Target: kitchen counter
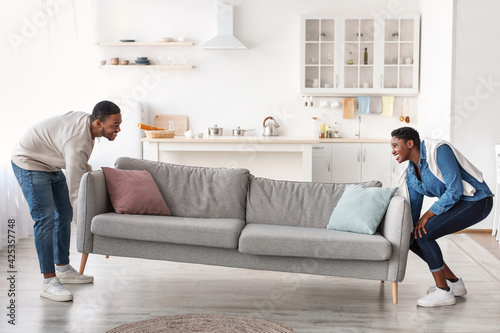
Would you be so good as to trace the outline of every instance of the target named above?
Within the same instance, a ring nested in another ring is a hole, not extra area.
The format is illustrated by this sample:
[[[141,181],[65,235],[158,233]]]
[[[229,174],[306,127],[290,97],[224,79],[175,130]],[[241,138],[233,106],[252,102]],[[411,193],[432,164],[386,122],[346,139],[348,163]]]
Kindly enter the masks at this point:
[[[329,138],[327,139],[319,139],[318,142],[321,143],[386,143],[390,144],[390,139],[386,139],[362,138]]]
[[[306,144],[323,143],[390,143],[390,139],[352,138],[339,138],[317,139],[313,139],[308,137],[286,136],[255,136],[247,135],[245,136],[205,136],[201,139],[197,138],[186,138],[183,136],[178,136],[168,139],[153,139],[143,138],[142,141],[145,142],[172,143],[249,143],[261,143],[265,144],[274,143],[302,143]]]
[[[196,166],[244,168],[249,169],[251,173],[258,177],[289,180],[312,181],[312,144],[329,143],[389,143],[391,140],[375,139],[342,138],[330,139],[314,139],[309,137],[287,136],[248,136],[205,136],[201,138],[187,138],[183,136],[167,139],[153,139],[143,138],[143,159]]]

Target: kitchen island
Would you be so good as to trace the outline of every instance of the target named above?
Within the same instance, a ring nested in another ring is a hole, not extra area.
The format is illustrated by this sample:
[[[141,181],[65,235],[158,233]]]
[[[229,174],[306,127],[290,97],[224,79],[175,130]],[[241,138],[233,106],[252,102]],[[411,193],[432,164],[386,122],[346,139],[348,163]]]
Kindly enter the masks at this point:
[[[205,136],[201,138],[186,138],[180,135],[170,139],[153,139],[143,138],[143,159],[196,166],[247,168],[253,174],[258,177],[287,180],[312,181],[312,150],[313,144],[328,142],[352,142],[356,143],[369,142],[389,142],[388,140],[368,139],[314,139],[306,137],[276,136]]]

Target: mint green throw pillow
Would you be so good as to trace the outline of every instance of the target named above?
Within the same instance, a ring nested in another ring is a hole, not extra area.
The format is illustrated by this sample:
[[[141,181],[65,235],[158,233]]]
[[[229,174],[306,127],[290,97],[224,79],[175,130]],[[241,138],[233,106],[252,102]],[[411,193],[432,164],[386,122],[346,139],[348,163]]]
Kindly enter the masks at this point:
[[[374,234],[378,227],[382,218],[385,213],[390,201],[397,189],[398,188],[386,187],[381,188],[377,187],[366,187],[356,184],[352,184],[347,186],[337,205],[333,211],[328,224],[327,229],[366,234]]]

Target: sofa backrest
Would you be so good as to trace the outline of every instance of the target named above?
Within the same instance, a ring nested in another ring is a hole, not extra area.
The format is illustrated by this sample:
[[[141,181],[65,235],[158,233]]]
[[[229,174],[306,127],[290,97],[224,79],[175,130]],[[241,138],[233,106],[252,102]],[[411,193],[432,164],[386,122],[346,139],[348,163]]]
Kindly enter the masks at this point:
[[[326,228],[333,210],[340,199],[348,183],[322,183],[287,181],[274,180],[263,178],[257,178],[250,174],[249,179],[249,190],[247,202],[247,206],[246,223],[253,223],[321,228]],[[381,187],[382,184],[378,181],[361,182],[360,185]]]
[[[172,164],[125,157],[116,159],[115,165],[116,169],[135,170],[146,170],[151,173],[170,211],[173,216],[204,218],[237,218],[245,221],[245,213],[249,171],[244,169],[196,167]]]

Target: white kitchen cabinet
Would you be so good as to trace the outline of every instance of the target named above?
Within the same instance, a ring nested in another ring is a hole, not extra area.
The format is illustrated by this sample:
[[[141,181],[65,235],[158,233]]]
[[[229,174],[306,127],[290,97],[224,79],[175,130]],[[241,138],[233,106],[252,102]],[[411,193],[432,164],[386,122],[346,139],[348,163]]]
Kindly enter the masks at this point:
[[[389,143],[385,144],[377,143],[363,143],[361,146],[362,165],[361,176],[362,181],[378,180],[382,182],[384,187],[391,186],[392,180],[392,150]]]
[[[413,95],[418,93],[419,35],[419,14],[376,21],[371,15],[342,15],[304,16],[302,21],[301,38],[301,93],[316,96],[337,94],[352,95],[389,94],[398,95]]]
[[[344,92],[362,92],[366,93],[376,91],[377,86],[374,82],[376,75],[376,66],[379,62],[380,54],[376,52],[378,42],[375,37],[377,32],[374,19],[369,17],[362,18],[358,17],[343,17],[342,21],[341,40],[340,46],[341,50],[339,59],[341,62],[339,77],[340,75],[340,84],[339,88]]]
[[[411,15],[402,17],[388,19],[384,20],[383,31],[382,35],[384,39],[383,44],[383,70],[380,74],[379,88],[382,93],[393,93],[404,92],[418,94],[419,56],[419,40],[420,22],[419,15]]]
[[[353,182],[361,182],[361,168],[362,156],[361,143],[336,143],[332,145],[332,182],[338,183]]]
[[[381,181],[384,186],[393,186],[393,181],[395,170],[392,161],[391,149],[389,143],[322,143],[313,145],[312,180],[318,182],[325,182],[344,183],[377,180]]]
[[[320,89],[332,90],[338,88],[338,68],[339,46],[338,42],[339,38],[339,16],[333,16],[320,18],[316,17],[306,18],[302,21],[302,44],[301,58],[302,82],[301,87],[303,92],[311,92]]]
[[[312,182],[324,182],[328,183],[332,181],[332,177],[331,154],[332,144],[327,143],[325,144],[313,144],[312,149]]]

